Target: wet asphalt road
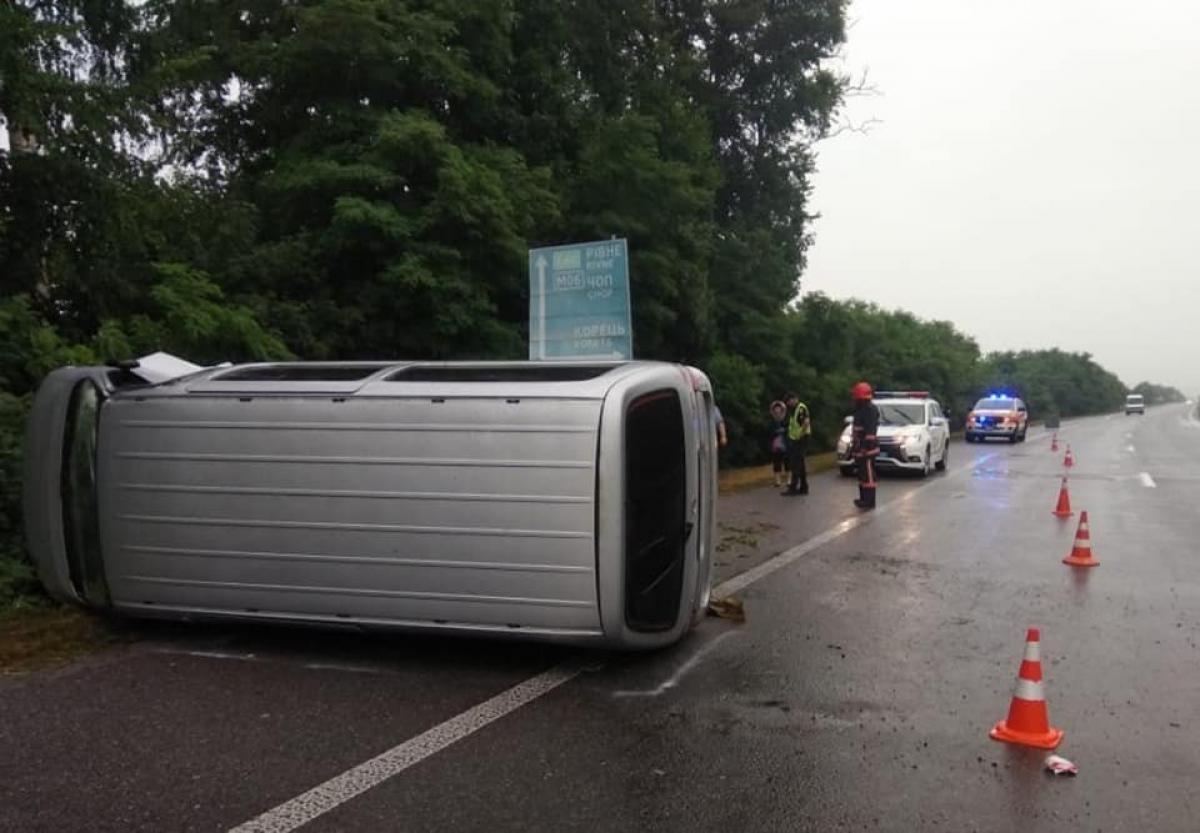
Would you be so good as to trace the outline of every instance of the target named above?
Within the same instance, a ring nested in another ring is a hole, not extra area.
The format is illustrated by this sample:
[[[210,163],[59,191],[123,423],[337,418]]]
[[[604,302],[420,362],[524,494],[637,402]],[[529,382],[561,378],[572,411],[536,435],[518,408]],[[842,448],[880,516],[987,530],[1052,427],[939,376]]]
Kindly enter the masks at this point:
[[[1076,452],[1070,492],[1075,509],[1088,509],[1098,569],[1082,572],[1063,566],[1076,526],[1051,517],[1062,460],[1037,433],[1025,444],[953,445],[951,472],[928,479],[888,478],[882,484],[882,510],[851,527],[853,482],[821,475],[808,498],[783,500],[769,488],[735,495],[723,501],[719,576],[727,579],[833,528],[830,538],[740,591],[750,620],[742,626],[710,618],[678,647],[646,656],[614,656],[500,643],[360,636],[246,628],[147,627],[138,643],[62,670],[0,681],[0,830],[228,830],[554,665],[582,662],[587,672],[308,823],[303,830],[801,830],[1192,831],[1200,829],[1200,521],[1200,423],[1173,406],[1138,417],[1111,416],[1066,423],[1059,434]],[[1040,770],[1045,753],[994,743],[986,730],[1005,715],[1028,625],[1040,625],[1051,720],[1067,732],[1059,752],[1081,766],[1077,779],[1055,779]]]

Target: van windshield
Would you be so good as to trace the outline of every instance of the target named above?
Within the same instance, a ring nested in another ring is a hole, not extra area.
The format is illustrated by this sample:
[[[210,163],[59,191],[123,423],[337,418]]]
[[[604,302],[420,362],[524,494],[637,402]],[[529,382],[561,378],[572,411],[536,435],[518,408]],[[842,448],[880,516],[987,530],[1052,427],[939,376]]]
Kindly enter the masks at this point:
[[[1001,398],[985,398],[978,401],[975,406],[975,410],[983,410],[1006,411],[1015,410],[1015,405],[1014,400]]]

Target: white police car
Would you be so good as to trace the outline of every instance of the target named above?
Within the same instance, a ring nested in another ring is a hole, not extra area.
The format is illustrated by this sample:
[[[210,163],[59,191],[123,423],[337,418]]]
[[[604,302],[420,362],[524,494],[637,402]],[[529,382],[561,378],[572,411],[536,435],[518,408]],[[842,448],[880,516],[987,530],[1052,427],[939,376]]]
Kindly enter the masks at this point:
[[[875,462],[878,470],[892,469],[914,471],[925,477],[934,469],[944,470],[947,466],[950,443],[949,421],[940,404],[925,392],[903,392],[877,391],[873,400],[881,415],[878,436],[880,452]],[[838,462],[843,475],[852,477],[856,472],[850,449],[853,418],[847,417],[846,425],[837,445]]]

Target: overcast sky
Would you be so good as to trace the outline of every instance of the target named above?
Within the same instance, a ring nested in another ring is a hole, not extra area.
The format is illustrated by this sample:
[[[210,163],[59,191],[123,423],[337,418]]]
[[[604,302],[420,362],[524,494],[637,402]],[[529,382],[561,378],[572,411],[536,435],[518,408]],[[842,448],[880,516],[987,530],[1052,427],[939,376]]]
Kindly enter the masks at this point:
[[[851,99],[845,115],[853,125],[879,118],[866,135],[844,133],[819,143],[812,207],[820,214],[802,288],[841,297],[858,297],[927,317],[950,320],[987,350],[1055,347],[1089,353],[1131,385],[1146,379],[1178,386],[1191,396],[1200,393],[1200,17],[1200,3],[1183,0],[852,0],[846,60],[849,72],[867,71],[879,95]]]

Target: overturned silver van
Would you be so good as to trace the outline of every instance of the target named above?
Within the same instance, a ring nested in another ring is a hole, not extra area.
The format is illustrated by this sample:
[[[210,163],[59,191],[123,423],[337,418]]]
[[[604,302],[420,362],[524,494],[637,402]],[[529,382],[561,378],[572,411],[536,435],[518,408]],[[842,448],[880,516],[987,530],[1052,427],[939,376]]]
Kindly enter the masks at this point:
[[[24,507],[28,543],[45,587],[59,599],[134,616],[266,620],[489,634],[634,648],[661,646],[679,639],[708,606],[717,490],[712,391],[706,376],[692,368],[666,363],[456,363],[394,362],[248,364],[202,371],[161,384],[143,384],[124,369],[70,366],[50,373],[37,393],[27,431]]]

